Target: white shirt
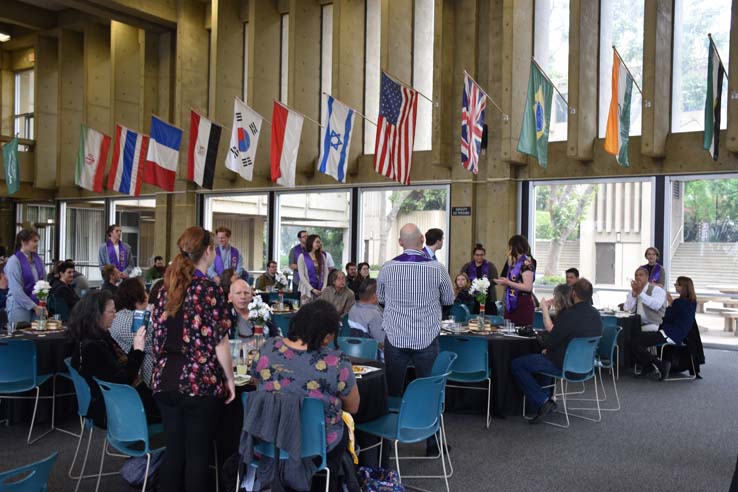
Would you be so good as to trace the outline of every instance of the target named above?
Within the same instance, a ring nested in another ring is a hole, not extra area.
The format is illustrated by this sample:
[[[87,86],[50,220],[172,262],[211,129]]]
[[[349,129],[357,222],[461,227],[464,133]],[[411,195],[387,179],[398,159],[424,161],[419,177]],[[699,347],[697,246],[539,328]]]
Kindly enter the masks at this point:
[[[660,310],[666,302],[666,291],[658,285],[654,285],[650,297],[647,293],[648,286],[646,286],[637,298],[632,295],[632,291],[628,291],[626,301],[624,304],[624,310],[635,313],[638,309],[638,301],[640,300],[642,304],[656,311]]]

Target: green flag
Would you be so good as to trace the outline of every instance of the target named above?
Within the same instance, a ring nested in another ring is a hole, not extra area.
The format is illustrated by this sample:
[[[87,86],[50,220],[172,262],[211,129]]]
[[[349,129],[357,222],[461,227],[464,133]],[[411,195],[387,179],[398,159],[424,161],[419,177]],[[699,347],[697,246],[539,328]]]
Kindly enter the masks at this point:
[[[20,185],[19,181],[18,158],[18,138],[16,137],[5,144],[2,149],[5,172],[5,177],[8,195],[14,195],[18,190]]]
[[[538,160],[541,167],[547,167],[547,150],[553,90],[553,86],[543,74],[535,63],[531,62],[530,74],[525,107],[517,151],[533,156]]]

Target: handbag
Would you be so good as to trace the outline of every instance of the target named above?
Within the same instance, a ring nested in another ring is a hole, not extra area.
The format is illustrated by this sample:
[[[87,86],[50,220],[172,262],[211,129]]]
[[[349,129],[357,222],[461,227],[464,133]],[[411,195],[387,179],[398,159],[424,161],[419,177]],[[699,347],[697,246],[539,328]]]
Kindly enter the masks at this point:
[[[129,458],[123,465],[120,470],[120,475],[127,483],[133,487],[139,488],[143,486],[144,480],[146,474],[147,456]],[[152,453],[150,460],[146,490],[155,490],[158,485],[158,474],[164,455],[164,449],[156,453]]]
[[[358,471],[358,476],[361,487],[364,492],[405,492],[405,487],[401,485],[399,477],[396,471],[380,468],[364,467],[360,467]]]

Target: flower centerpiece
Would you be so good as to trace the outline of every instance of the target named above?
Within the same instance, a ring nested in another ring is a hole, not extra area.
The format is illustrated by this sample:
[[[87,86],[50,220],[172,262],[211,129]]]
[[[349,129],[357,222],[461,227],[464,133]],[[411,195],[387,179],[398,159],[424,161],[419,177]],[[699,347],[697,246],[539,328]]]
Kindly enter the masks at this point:
[[[478,320],[480,329],[484,327],[485,314],[486,302],[490,283],[489,278],[483,277],[481,278],[475,278],[472,282],[469,292],[474,296],[476,300],[480,305],[479,318]]]
[[[289,285],[289,281],[286,275],[282,273],[276,271],[275,276],[275,288],[280,292],[286,289],[287,289],[288,285]]]
[[[39,320],[39,329],[41,330],[45,329],[46,325],[46,301],[49,295],[51,289],[51,285],[44,280],[38,280],[35,284],[32,293],[38,300],[38,303],[40,307],[44,308],[42,312],[41,316]]]
[[[259,326],[263,327],[272,317],[272,308],[262,300],[261,296],[255,296],[253,301],[248,306],[249,314],[249,318],[255,326]]]

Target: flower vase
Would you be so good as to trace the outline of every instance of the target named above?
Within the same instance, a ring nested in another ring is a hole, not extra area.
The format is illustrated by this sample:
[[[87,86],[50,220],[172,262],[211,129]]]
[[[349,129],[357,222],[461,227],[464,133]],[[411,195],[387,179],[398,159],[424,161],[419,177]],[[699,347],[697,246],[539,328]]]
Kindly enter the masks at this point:
[[[481,302],[480,303],[480,307],[478,317],[478,325],[480,330],[486,329],[485,328],[485,318],[486,300]]]
[[[284,310],[284,291],[280,289],[279,291],[278,289],[278,309],[280,310]]]
[[[47,325],[46,302],[45,300],[39,300],[39,306],[43,308],[42,312],[38,320],[38,330],[46,330]]]

